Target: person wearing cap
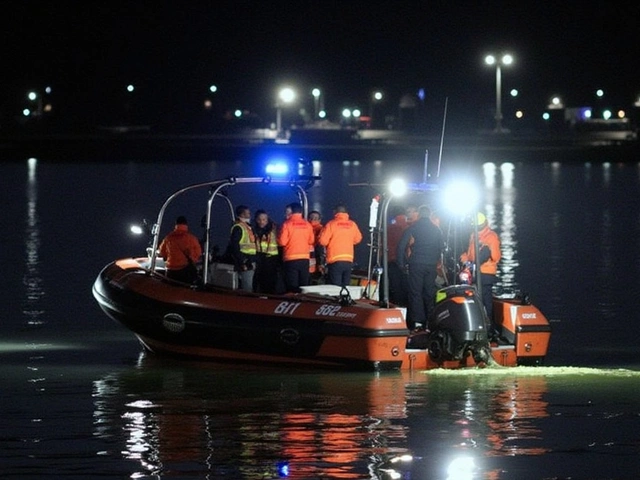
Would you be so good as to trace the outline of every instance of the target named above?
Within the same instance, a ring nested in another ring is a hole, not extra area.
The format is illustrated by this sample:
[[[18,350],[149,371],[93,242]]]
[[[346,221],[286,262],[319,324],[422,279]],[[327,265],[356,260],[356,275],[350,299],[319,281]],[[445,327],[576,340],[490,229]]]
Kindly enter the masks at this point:
[[[492,320],[493,310],[493,296],[492,289],[497,280],[497,265],[501,258],[501,246],[499,237],[495,231],[490,228],[488,221],[484,213],[478,212],[476,218],[478,233],[478,246],[479,254],[477,260],[478,267],[480,271],[482,288],[481,297],[489,320]],[[460,257],[461,263],[472,262],[476,262],[475,247],[475,233],[471,233],[468,248]]]
[[[408,298],[407,325],[412,329],[418,329],[427,325],[428,318],[434,308],[436,291],[437,265],[441,258],[444,247],[443,235],[440,229],[431,219],[432,212],[429,206],[421,205],[418,209],[418,218],[404,231],[396,249],[396,257],[399,264],[403,267],[408,266],[408,285],[409,289]]]
[[[185,216],[177,217],[174,229],[164,238],[159,247],[159,254],[165,261],[167,277],[184,283],[191,284],[197,280],[197,269],[195,265],[200,259],[203,250],[197,237],[188,231],[188,223]]]

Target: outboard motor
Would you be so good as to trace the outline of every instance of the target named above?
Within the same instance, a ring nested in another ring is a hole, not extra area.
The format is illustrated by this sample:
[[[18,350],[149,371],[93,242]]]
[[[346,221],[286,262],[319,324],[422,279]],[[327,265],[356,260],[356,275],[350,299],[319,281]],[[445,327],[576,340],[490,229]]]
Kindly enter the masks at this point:
[[[428,349],[431,359],[438,363],[451,360],[462,360],[470,353],[476,363],[489,363],[492,358],[488,336],[486,316],[482,301],[475,287],[471,285],[452,285],[439,290],[436,295],[436,305],[428,321],[429,336]]]

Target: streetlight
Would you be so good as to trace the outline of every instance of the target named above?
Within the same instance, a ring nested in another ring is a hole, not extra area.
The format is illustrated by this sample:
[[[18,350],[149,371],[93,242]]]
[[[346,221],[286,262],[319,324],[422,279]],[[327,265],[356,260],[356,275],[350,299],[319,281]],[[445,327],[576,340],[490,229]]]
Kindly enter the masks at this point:
[[[383,93],[379,91],[374,91],[376,92],[373,92],[370,98],[369,111],[369,116],[371,119],[371,123],[373,123],[374,109],[374,104],[381,101],[383,97]]]
[[[43,112],[43,102],[42,95],[35,91],[29,91],[27,94],[28,99],[32,102],[36,103],[36,112],[29,112],[30,115],[41,116]]]
[[[495,133],[505,133],[509,131],[502,128],[502,124],[501,95],[501,66],[503,65],[507,66],[513,64],[513,57],[509,54],[504,54],[499,58],[490,54],[485,57],[485,63],[488,65],[496,65],[496,111],[495,116],[496,124]]]
[[[213,106],[213,102],[212,99],[207,96],[204,101],[204,106],[205,110],[211,110]],[[208,89],[212,97],[218,90],[218,89],[217,85],[213,84],[211,85],[210,85]]]
[[[278,94],[278,100],[276,106],[277,110],[277,114],[276,125],[277,135],[279,135],[282,130],[282,108],[283,104],[288,104],[294,101],[296,96],[295,91],[289,87],[285,87],[280,90]]]
[[[320,89],[316,88],[314,88],[311,93],[314,98],[314,120],[316,120],[319,116],[319,104],[321,93]]]

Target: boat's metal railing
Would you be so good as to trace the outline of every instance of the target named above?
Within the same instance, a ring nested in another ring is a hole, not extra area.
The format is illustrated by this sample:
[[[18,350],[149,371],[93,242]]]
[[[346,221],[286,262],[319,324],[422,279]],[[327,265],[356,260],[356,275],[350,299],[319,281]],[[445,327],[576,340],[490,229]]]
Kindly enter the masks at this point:
[[[210,189],[207,201],[207,209],[205,217],[205,244],[203,250],[205,254],[205,260],[203,264],[203,280],[208,278],[209,263],[208,258],[210,247],[211,221],[211,214],[215,198],[223,198],[230,208],[231,218],[235,216],[233,206],[228,196],[222,193],[222,189],[241,184],[268,184],[288,186],[294,189],[303,208],[303,214],[306,219],[308,212],[308,199],[306,190],[322,177],[313,175],[297,175],[286,179],[274,178],[270,176],[258,177],[244,177],[232,176],[224,179],[190,185],[180,189],[169,196],[160,209],[156,222],[153,226],[151,232],[153,238],[149,266],[151,272],[155,271],[157,262],[160,232],[165,213],[169,205],[178,197],[187,192],[204,188]]]

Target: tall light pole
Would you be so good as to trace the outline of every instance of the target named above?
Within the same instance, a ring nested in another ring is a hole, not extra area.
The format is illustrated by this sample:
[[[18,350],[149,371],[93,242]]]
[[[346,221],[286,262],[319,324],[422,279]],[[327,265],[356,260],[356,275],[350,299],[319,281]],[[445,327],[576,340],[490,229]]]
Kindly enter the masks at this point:
[[[282,131],[282,108],[283,104],[288,104],[294,101],[296,95],[294,90],[289,87],[285,87],[279,91],[276,105],[277,111],[276,126],[277,132],[277,136],[280,136]]]
[[[314,98],[314,121],[318,119],[319,115],[319,104],[321,93],[320,89],[316,88],[314,88],[311,93]]]
[[[369,117],[371,118],[371,122],[373,125],[374,108],[374,104],[381,101],[383,97],[383,93],[379,91],[374,91],[376,92],[373,92],[370,98],[369,109]]]
[[[513,64],[513,57],[509,54],[504,54],[500,57],[490,54],[485,57],[485,63],[488,65],[495,65],[496,69],[496,109],[495,118],[496,122],[495,133],[503,133],[507,131],[502,126],[502,117],[503,119],[501,103],[501,66],[503,65],[507,66]]]

